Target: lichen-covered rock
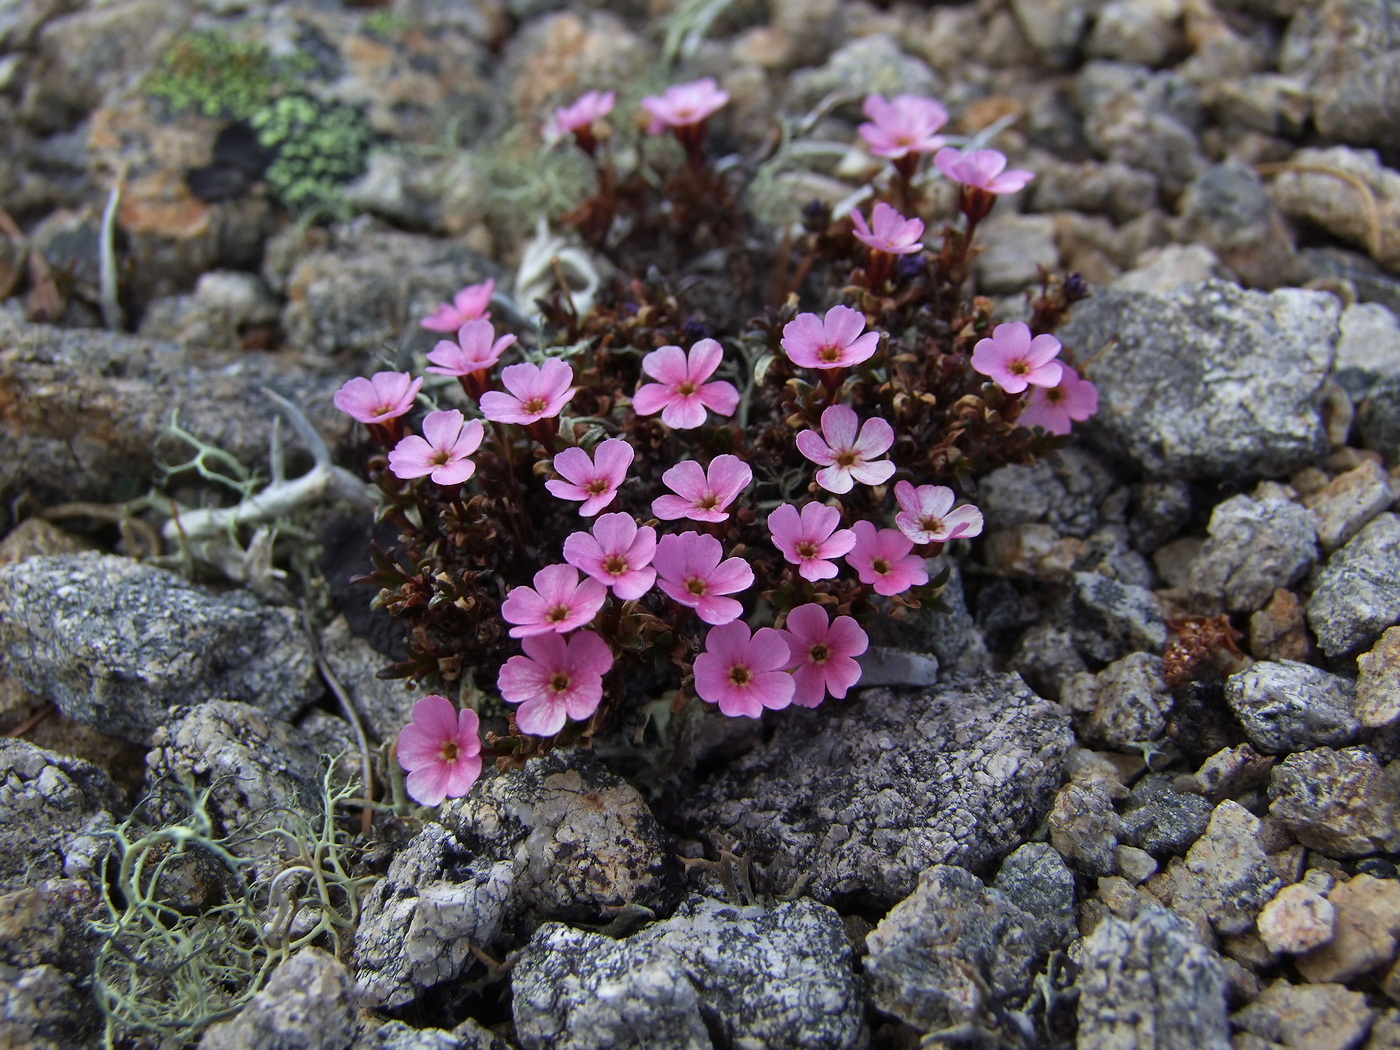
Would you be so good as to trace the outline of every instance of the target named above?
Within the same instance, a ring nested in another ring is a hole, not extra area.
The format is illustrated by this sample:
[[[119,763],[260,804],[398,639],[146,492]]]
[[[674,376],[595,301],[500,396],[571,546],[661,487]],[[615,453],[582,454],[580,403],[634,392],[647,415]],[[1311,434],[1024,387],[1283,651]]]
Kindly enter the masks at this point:
[[[1092,775],[1065,785],[1056,796],[1048,820],[1051,845],[1077,868],[1087,874],[1099,876],[1112,874],[1115,869],[1115,851],[1121,829],[1121,819],[1113,806],[1116,799],[1126,796],[1127,792],[1122,785],[1104,776]]]
[[[914,695],[868,689],[856,701],[787,713],[767,744],[748,753],[680,805],[683,819],[695,833],[733,841],[764,870],[769,886],[782,891],[803,879],[810,894],[824,901],[855,897],[889,904],[913,892],[919,874],[933,863],[957,863],[977,870],[1004,854],[1047,811],[1072,739],[1066,715],[1034,694],[1015,675],[989,675]]]
[[[1315,589],[1307,605],[1307,617],[1323,651],[1332,657],[1359,652],[1370,647],[1384,630],[1400,622],[1400,576],[1394,570],[1400,562],[1400,517],[1393,513],[1383,513],[1374,518],[1350,541],[1334,553],[1322,569]]]
[[[90,924],[102,908],[98,889],[88,879],[44,878],[9,892],[0,893],[0,967],[28,968],[41,965],[54,965],[69,976],[85,979],[91,974],[100,936]]]
[[[1114,662],[1095,675],[1082,674],[1074,676],[1061,692],[1061,703],[1072,710],[1086,713],[1081,731],[1090,742],[1122,750],[1160,738],[1166,726],[1166,715],[1171,709],[1173,698],[1163,679],[1161,658],[1152,654],[1139,652],[1130,654]]]
[[[1078,572],[1073,574],[1062,601],[1056,611],[1057,620],[1069,630],[1077,649],[1087,657],[1106,663],[1137,651],[1159,652],[1166,643],[1167,632],[1155,595],[1143,587],[1122,583],[1107,576],[1092,572]]]
[[[1286,827],[1301,844],[1333,857],[1363,856],[1373,852],[1400,849],[1400,796],[1393,775],[1389,775],[1369,749],[1357,746],[1336,751],[1325,747],[1291,755],[1274,768],[1269,785],[1270,814]]]
[[[277,967],[266,984],[233,1019],[210,1027],[199,1042],[199,1050],[344,1050],[354,1038],[357,1026],[354,983],[346,967],[335,957],[315,947],[307,947]]]
[[[1285,978],[1279,978],[1266,987],[1255,1000],[1233,1015],[1231,1019],[1238,1029],[1270,1041],[1270,1045],[1306,1047],[1310,1050],[1354,1050],[1362,1044],[1375,1016],[1375,1011],[1368,1006],[1363,993],[1351,991],[1339,984],[1315,984],[1293,985]]]
[[[1385,727],[1400,721],[1400,626],[1386,629],[1373,649],[1357,658],[1359,672],[1356,689],[1355,713],[1362,725],[1369,727]]]
[[[1134,785],[1125,803],[1121,818],[1121,842],[1142,849],[1159,858],[1172,855],[1182,855],[1204,833],[1212,814],[1212,804],[1198,794],[1177,790],[1169,776],[1148,775]]]
[[[1267,498],[1258,500],[1239,494],[1214,507],[1208,528],[1210,536],[1191,566],[1190,589],[1199,600],[1233,612],[1251,611],[1263,606],[1276,589],[1291,587],[1307,573],[1317,559],[1316,519],[1305,507],[1286,499]]]
[[[1058,535],[1084,538],[1098,528],[1114,493],[1118,491],[1115,477],[1101,457],[1085,449],[1070,447],[1029,465],[1007,465],[990,472],[978,484],[978,506],[983,512],[989,529],[1002,529],[1033,523],[1050,525]]]
[[[0,966],[0,1046],[26,1050],[85,1050],[100,1044],[100,1018],[87,996],[80,994],[73,979],[54,966],[44,964],[20,970]]]
[[[31,691],[50,700],[76,720],[138,743],[147,743],[172,706],[216,697],[260,705],[271,718],[289,718],[323,691],[308,644],[294,611],[266,607],[246,590],[215,595],[167,571],[114,555],[84,553],[32,559],[0,569],[0,646],[7,651],[10,670]]]
[[[992,886],[1012,903],[1035,919],[1030,935],[1038,958],[1065,947],[1077,933],[1074,915],[1076,896],[1076,878],[1056,850],[1048,844],[1032,842],[1019,847],[1004,860]]]
[[[412,721],[412,705],[422,695],[407,688],[403,679],[378,679],[377,672],[391,662],[365,639],[353,633],[344,617],[338,617],[322,633],[321,642],[323,655],[344,688],[370,736],[375,740],[386,741],[395,738],[401,728]]]
[[[1225,684],[1225,697],[1254,746],[1264,753],[1274,754],[1297,751],[1319,746],[1339,746],[1354,742],[1362,729],[1354,711],[1357,686],[1349,680],[1303,663],[1288,661],[1260,661],[1243,671],[1229,677]]]

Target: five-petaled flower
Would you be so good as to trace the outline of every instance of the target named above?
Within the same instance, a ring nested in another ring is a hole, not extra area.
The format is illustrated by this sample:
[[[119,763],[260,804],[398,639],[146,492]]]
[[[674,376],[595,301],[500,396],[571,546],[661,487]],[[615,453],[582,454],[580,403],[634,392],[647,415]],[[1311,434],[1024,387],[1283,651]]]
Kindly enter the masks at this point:
[[[979,149],[965,152],[950,147],[939,150],[934,159],[935,165],[949,179],[968,187],[996,195],[1013,193],[1023,189],[1034,176],[1033,172],[1017,169],[1006,170],[1007,157],[999,151],[991,149]]]
[[[563,550],[566,561],[596,580],[610,587],[617,598],[625,601],[639,598],[651,589],[656,579],[656,570],[651,566],[657,545],[656,530],[649,526],[638,526],[635,520],[627,513],[615,512],[599,515],[590,532],[575,532],[565,539]]]
[[[623,439],[609,438],[597,445],[593,459],[582,448],[572,447],[563,450],[554,457],[554,468],[566,480],[549,480],[545,482],[547,490],[560,499],[583,501],[579,510],[580,516],[594,516],[613,501],[635,454],[632,445]]]
[[[855,544],[855,534],[849,530],[836,528],[840,523],[841,511],[817,502],[809,502],[800,511],[791,504],[783,504],[770,513],[767,522],[774,544],[788,562],[798,566],[799,575],[811,582],[835,577],[839,568],[829,559],[844,556]]]
[[[862,123],[857,130],[873,155],[897,161],[909,155],[934,152],[946,144],[946,137],[936,134],[948,121],[948,113],[942,105],[934,100],[912,95],[898,95],[888,101],[878,94],[866,97],[862,111],[871,123]]]
[[[486,308],[489,304],[494,290],[494,279],[489,279],[482,283],[465,287],[454,296],[453,303],[441,303],[432,314],[420,321],[420,326],[430,330],[448,333],[459,330],[468,320],[489,319],[490,315]]]
[[[479,721],[476,712],[466,708],[459,713],[447,698],[434,694],[418,700],[412,708],[413,721],[399,731],[396,748],[398,763],[408,774],[404,785],[411,797],[424,806],[438,806],[446,797],[457,798],[465,795],[480,776],[483,764],[480,758]]]
[[[395,476],[405,480],[428,476],[437,484],[445,486],[459,485],[469,479],[475,471],[475,463],[468,457],[478,449],[484,437],[484,427],[480,420],[464,421],[463,412],[453,409],[430,412],[422,421],[423,437],[412,435],[404,437],[388,454],[389,469]]]
[[[1024,391],[1028,385],[1054,387],[1060,383],[1063,365],[1055,359],[1061,348],[1060,341],[1048,333],[1031,338],[1029,326],[1023,322],[1011,322],[998,325],[989,337],[978,340],[971,358],[972,367],[978,372],[989,377],[1006,393],[1015,394]]]
[[[859,311],[840,304],[829,309],[823,319],[812,312],[800,314],[784,326],[781,345],[791,361],[798,366],[822,369],[846,368],[869,359],[876,351],[879,341],[879,332],[864,332],[867,318]]]
[[[602,676],[612,667],[613,657],[607,644],[595,633],[582,631],[566,640],[557,634],[528,637],[522,641],[525,656],[512,656],[500,669],[497,686],[505,702],[521,705],[515,713],[516,726],[522,732],[541,737],[552,737],[563,728],[567,719],[582,721],[594,714],[602,698]]]
[[[934,485],[913,486],[908,480],[895,483],[894,494],[900,509],[895,515],[895,522],[900,531],[916,545],[947,542],[953,539],[974,537],[981,534],[983,526],[983,514],[973,505],[964,505],[954,509],[955,495],[949,487]]]
[[[514,626],[509,633],[511,637],[520,638],[549,633],[566,633],[589,622],[600,610],[606,598],[607,588],[591,576],[580,581],[577,569],[569,564],[553,564],[538,571],[533,578],[534,588],[519,585],[511,590],[501,606],[501,616]]]
[[[485,320],[466,321],[459,329],[456,342],[440,340],[426,358],[430,363],[426,370],[430,373],[458,378],[469,395],[478,401],[486,386],[486,373],[497,364],[504,351],[517,341],[516,335],[508,334],[496,338],[492,324]]]
[[[356,377],[343,384],[332,398],[335,406],[359,422],[372,425],[381,424],[405,414],[410,410],[424,380],[412,377],[411,373],[382,371],[370,378]]]
[[[1041,426],[1048,434],[1062,435],[1070,433],[1072,421],[1084,421],[1096,413],[1098,406],[1098,393],[1095,384],[1080,377],[1072,367],[1061,363],[1062,376],[1059,383],[1051,387],[1038,386],[1033,389],[1025,407],[1016,421],[1023,427]]]
[[[854,523],[852,530],[856,536],[855,546],[846,557],[847,563],[856,570],[861,582],[873,586],[878,594],[889,596],[901,593],[911,586],[927,583],[929,578],[924,560],[920,555],[912,554],[913,542],[898,529],[878,529],[869,521],[862,520]]]
[[[805,707],[817,707],[828,693],[839,700],[861,677],[861,667],[854,658],[865,652],[868,646],[868,637],[851,616],[842,615],[829,622],[826,610],[820,604],[810,603],[792,609],[781,632],[789,647],[790,655],[786,668],[792,672],[795,684],[792,703]]]
[[[859,210],[852,211],[851,216],[855,228],[854,236],[873,250],[892,255],[910,254],[922,250],[924,246],[918,239],[924,232],[924,223],[918,218],[906,218],[886,202],[879,202],[874,207],[869,225]]]
[[[557,416],[576,391],[571,385],[574,376],[571,367],[564,361],[550,358],[539,365],[523,363],[508,366],[501,371],[502,382],[509,393],[493,391],[483,393],[478,404],[486,418],[495,422],[528,425]]]
[[[782,670],[789,660],[789,648],[782,634],[773,628],[762,627],[754,634],[742,620],[715,627],[708,632],[705,651],[696,657],[694,664],[695,689],[702,700],[717,704],[725,715],[757,718],[764,709],[782,709],[792,702],[795,686],[794,677]]]
[[[755,581],[753,571],[743,559],[732,557],[721,561],[722,549],[719,539],[694,532],[663,536],[657,546],[654,559],[660,589],[679,604],[693,608],[704,622],[714,625],[726,624],[736,619],[742,612],[741,602],[723,595],[744,591]]]
[[[895,471],[895,464],[879,459],[893,444],[894,432],[889,423],[877,417],[868,420],[857,430],[859,419],[854,410],[844,405],[831,405],[822,412],[820,434],[812,430],[801,431],[796,438],[796,446],[807,459],[823,468],[816,473],[816,482],[828,491],[838,494],[848,493],[856,482],[871,486],[884,483]]]
[[[726,104],[731,97],[718,87],[714,79],[707,77],[689,83],[668,87],[661,96],[646,96],[640,102],[651,118],[647,130],[649,134],[659,134],[669,128],[678,129],[688,128],[703,122]]]
[[[585,93],[568,106],[557,108],[546,122],[543,136],[550,142],[561,140],[565,135],[573,135],[579,147],[592,154],[597,145],[593,126],[608,115],[614,107],[616,96],[614,91],[601,92],[592,90]]]
[[[729,516],[727,509],[740,492],[752,481],[752,469],[735,455],[723,454],[712,459],[708,471],[692,460],[683,461],[665,471],[661,478],[674,494],[657,497],[652,503],[652,511],[659,519],[670,520],[685,518],[697,521],[716,522],[726,520]]]
[[[695,343],[688,355],[677,346],[667,345],[649,353],[642,359],[642,370],[658,382],[642,385],[633,396],[633,408],[639,415],[650,415],[660,411],[663,423],[675,429],[691,429],[704,424],[707,408],[722,416],[730,416],[740,402],[738,390],[728,381],[706,382],[720,364],[723,351],[717,340],[706,338]]]

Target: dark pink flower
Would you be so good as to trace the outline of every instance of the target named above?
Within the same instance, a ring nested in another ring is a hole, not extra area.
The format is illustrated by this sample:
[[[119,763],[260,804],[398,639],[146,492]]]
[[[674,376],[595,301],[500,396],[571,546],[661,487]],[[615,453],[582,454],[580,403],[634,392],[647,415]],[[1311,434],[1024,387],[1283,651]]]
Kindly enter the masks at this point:
[[[491,369],[497,364],[503,352],[518,340],[512,333],[495,338],[493,325],[485,320],[466,321],[459,329],[456,342],[445,340],[439,342],[426,358],[432,364],[425,369],[430,373],[454,377],[466,376]]]
[[[480,757],[479,722],[477,714],[468,708],[458,712],[450,701],[434,693],[419,700],[413,705],[413,722],[401,729],[397,739],[397,761],[408,774],[404,785],[411,797],[424,806],[438,806],[446,797],[457,798],[465,795],[480,776],[482,765]]]
[[[784,327],[781,345],[793,363],[803,367],[823,369],[845,368],[867,360],[875,353],[879,342],[879,332],[864,332],[866,321],[864,314],[847,306],[833,306],[822,319],[813,313],[802,313]]]
[[[641,105],[651,117],[647,130],[649,134],[659,134],[669,128],[686,128],[701,123],[727,103],[731,96],[718,88],[715,79],[707,77],[686,84],[670,86],[661,96],[647,96],[642,99]]]
[[[502,667],[498,676],[498,688],[505,702],[520,704],[515,716],[516,725],[521,732],[542,737],[552,737],[563,728],[567,719],[582,721],[593,715],[602,698],[602,676],[611,668],[613,657],[609,647],[596,633],[581,631],[566,640],[557,633],[525,638],[522,643],[525,655],[511,657]]]
[[[1018,424],[1025,427],[1040,426],[1049,434],[1062,435],[1070,433],[1072,421],[1084,421],[1096,413],[1098,406],[1098,393],[1095,384],[1081,378],[1071,366],[1061,363],[1062,376],[1058,385],[1051,387],[1037,386],[1032,390],[1027,404],[1017,419]]]
[[[794,704],[805,707],[817,707],[828,693],[835,698],[843,698],[861,676],[861,667],[854,658],[866,652],[869,638],[852,617],[843,615],[829,622],[826,610],[819,604],[811,603],[794,608],[788,615],[785,628],[780,631],[788,645],[791,654],[785,668],[791,671],[795,682]]]
[[[857,209],[851,213],[855,237],[873,250],[893,255],[916,253],[925,247],[918,239],[924,231],[924,223],[918,218],[907,219],[887,203],[880,202],[875,205],[872,214],[871,225],[867,225],[864,217]]]
[[[592,90],[585,93],[568,106],[557,108],[546,123],[543,134],[547,140],[556,141],[567,135],[579,136],[583,132],[591,143],[593,125],[607,116],[614,107],[616,96],[614,91],[601,92]]]
[[[662,495],[653,501],[652,510],[656,517],[665,520],[688,518],[692,520],[717,522],[729,518],[727,508],[735,498],[752,480],[752,469],[736,456],[725,454],[715,457],[706,472],[696,461],[687,460],[677,464],[663,473],[663,481],[676,495]]]
[[[589,578],[580,581],[578,571],[570,564],[554,564],[539,570],[533,578],[534,588],[519,586],[512,589],[501,606],[501,615],[508,622],[516,625],[509,632],[510,636],[518,638],[550,633],[564,634],[589,622],[601,608],[608,590],[595,579]]]
[[[791,703],[795,687],[794,678],[782,669],[789,659],[788,645],[779,631],[764,627],[751,635],[749,626],[740,620],[712,628],[707,635],[705,652],[696,657],[694,669],[696,691],[702,700],[717,704],[726,716],[758,717],[764,709],[782,709]]]
[[[927,583],[929,578],[924,558],[911,553],[914,544],[898,529],[877,529],[870,521],[856,521],[852,529],[856,536],[855,546],[846,558],[848,565],[855,569],[862,583],[873,586],[878,594],[889,596],[903,592],[911,586]]]
[[[395,476],[405,480],[428,476],[437,484],[445,486],[459,485],[469,479],[475,471],[475,463],[468,457],[478,449],[484,437],[484,427],[480,420],[464,421],[463,412],[454,409],[434,411],[425,417],[422,424],[424,436],[406,435],[388,454],[389,468]]]
[[[701,620],[714,625],[729,623],[743,613],[740,601],[722,596],[747,589],[754,581],[753,571],[745,561],[734,556],[721,562],[722,548],[718,539],[694,532],[663,536],[657,545],[654,561],[660,589],[678,603],[695,609]]]
[[[844,556],[855,544],[855,534],[849,530],[839,529],[841,514],[839,510],[816,502],[808,502],[800,512],[792,504],[782,504],[770,514],[767,522],[774,544],[790,564],[798,565],[799,575],[812,582],[837,576],[838,568],[830,559]]]
[[[423,382],[422,378],[414,378],[409,372],[377,372],[370,380],[359,376],[348,381],[332,396],[335,406],[359,422],[367,424],[381,424],[405,414],[411,409]]]
[[[623,600],[637,599],[651,589],[656,579],[656,571],[651,565],[657,546],[656,530],[649,526],[639,527],[630,515],[618,512],[599,515],[590,532],[575,532],[565,539],[563,550],[566,561],[596,580],[610,587],[617,598]]]
[[[894,433],[890,424],[880,418],[870,418],[857,432],[858,418],[855,411],[844,405],[832,405],[823,411],[821,422],[822,435],[810,430],[800,432],[796,438],[797,447],[808,460],[824,468],[816,472],[816,482],[828,491],[839,494],[849,493],[855,481],[867,485],[883,484],[895,471],[895,464],[879,458],[893,445]]]
[[[895,522],[901,532],[916,545],[947,542],[959,538],[970,538],[981,534],[983,527],[983,514],[973,505],[964,505],[954,509],[955,496],[952,489],[944,486],[924,485],[916,488],[910,482],[901,481],[895,484],[894,493],[900,509],[895,518]]]
[[[946,144],[946,137],[936,134],[949,120],[946,108],[934,100],[910,95],[899,95],[888,101],[879,95],[870,95],[864,101],[863,112],[870,122],[861,124],[857,130],[873,154],[894,161],[907,155],[934,152]]]
[[[672,344],[646,354],[642,362],[643,372],[659,381],[641,386],[633,397],[633,408],[639,415],[650,415],[660,411],[665,424],[676,429],[691,429],[704,424],[707,408],[726,418],[733,413],[739,403],[739,392],[727,381],[706,382],[719,365],[723,352],[719,343],[712,339],[702,339],[694,345],[688,355]]]
[[[983,338],[975,345],[971,363],[975,371],[988,376],[1005,392],[1013,394],[1022,392],[1030,385],[1052,388],[1060,383],[1063,365],[1054,359],[1061,349],[1061,343],[1052,335],[1044,334],[1031,338],[1029,326],[1022,321],[997,325],[990,338]]]
[[[583,501],[578,513],[586,517],[596,515],[614,499],[634,458],[634,450],[626,440],[610,438],[598,444],[593,459],[582,448],[574,447],[565,449],[556,455],[553,462],[555,469],[566,480],[549,480],[545,482],[546,488],[559,499]]]
[[[482,283],[465,287],[455,295],[452,303],[441,303],[432,314],[420,321],[421,327],[440,332],[453,332],[459,330],[467,321],[491,317],[487,309],[494,290],[494,279],[489,279]]]
[[[953,148],[943,148],[934,156],[935,164],[944,175],[954,182],[993,194],[1007,194],[1019,191],[1034,177],[1034,173],[1020,169],[1005,170],[1008,158],[1000,152],[992,149],[982,149],[966,152]]]
[[[493,422],[529,425],[543,419],[556,417],[577,390],[571,386],[573,375],[571,367],[564,361],[551,358],[538,365],[523,363],[508,366],[502,370],[501,378],[509,393],[492,391],[482,394],[479,403],[483,414]]]

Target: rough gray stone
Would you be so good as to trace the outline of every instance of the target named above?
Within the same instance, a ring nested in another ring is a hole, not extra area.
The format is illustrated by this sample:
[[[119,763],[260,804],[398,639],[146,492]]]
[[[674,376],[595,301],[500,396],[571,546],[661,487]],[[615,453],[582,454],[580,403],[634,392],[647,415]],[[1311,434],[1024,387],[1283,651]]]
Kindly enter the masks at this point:
[[[1243,934],[1253,929],[1256,915],[1273,897],[1282,884],[1270,865],[1259,840],[1260,820],[1233,800],[1226,800],[1216,807],[1204,835],[1193,844],[1186,856],[1185,867],[1198,881],[1199,893],[1193,895],[1214,928],[1223,935]],[[1172,902],[1174,907],[1179,903],[1175,895]]]
[[[1068,629],[1078,650],[1089,658],[1106,663],[1138,651],[1160,651],[1166,642],[1166,628],[1155,596],[1145,588],[1121,583],[1098,573],[1080,572],[1074,574],[1057,611],[1058,621]]]
[[[517,1036],[524,1050],[621,1050],[663,1046],[680,1050],[706,1050],[715,1045],[786,1047],[799,1032],[805,1049],[844,1050],[860,1045],[863,1035],[862,1005],[847,943],[838,913],[807,898],[766,906],[739,907],[693,896],[670,918],[621,941],[551,923],[543,924],[522,952],[512,974],[513,1006]]]
[[[1384,166],[1375,151],[1340,146],[1327,149],[1300,149],[1289,158],[1297,170],[1280,173],[1270,182],[1270,193],[1277,206],[1288,218],[1319,227],[1339,240],[1365,251],[1392,273],[1400,269],[1400,173]],[[1373,229],[1371,208],[1359,205],[1362,195],[1355,189],[1339,192],[1335,171],[1365,184],[1378,213],[1379,223]]]
[[[1044,622],[1031,628],[1018,640],[1007,669],[1021,674],[1031,686],[1052,700],[1058,700],[1068,682],[1076,675],[1087,671],[1087,666],[1076,647],[1074,635],[1067,629]]]
[[[1400,627],[1387,629],[1372,650],[1357,658],[1358,674],[1355,712],[1362,725],[1369,727],[1386,727],[1400,721]]]
[[[1379,303],[1357,302],[1344,309],[1339,322],[1340,336],[1337,346],[1336,369],[1345,386],[1345,375],[1349,370],[1365,374],[1362,389],[1378,379],[1400,376],[1400,319],[1389,309]]]
[[[1099,411],[1085,431],[1104,451],[1127,456],[1149,477],[1230,478],[1289,473],[1323,456],[1327,446],[1321,411],[1328,373],[1333,361],[1340,307],[1328,294],[1287,289],[1266,294],[1219,282],[1209,282],[1165,296],[1106,290],[1077,306],[1069,323],[1056,333],[1067,344],[1089,355],[1114,342],[1091,372],[1100,394]]]
[[[1030,932],[1037,958],[1044,958],[1054,951],[1065,947],[1078,933],[1075,921],[1076,885],[1075,876],[1055,849],[1047,843],[1033,842],[1020,846],[1004,860],[992,886],[1011,902],[1036,920]]]
[[[1121,838],[1124,843],[1145,850],[1158,858],[1183,854],[1205,831],[1211,817],[1212,805],[1198,794],[1176,790],[1169,776],[1150,774],[1134,785],[1124,805]]]
[[[1396,497],[1395,487],[1388,474],[1378,461],[1368,459],[1358,466],[1334,478],[1322,489],[1305,497],[1304,503],[1316,516],[1318,537],[1324,551],[1329,553],[1348,542],[1376,515],[1390,508]]]
[[[1071,211],[1086,214],[1103,213],[1118,222],[1126,222],[1150,211],[1158,202],[1157,180],[1152,176],[1122,164],[1093,162],[1071,163],[1048,157],[1036,165],[1036,178],[1028,188],[1031,208],[1041,212]],[[1039,8],[1049,6],[1036,0],[1028,0],[1019,6]]]
[[[1375,1012],[1367,1003],[1363,993],[1351,991],[1339,984],[1317,984],[1293,985],[1285,978],[1279,978],[1270,984],[1258,998],[1230,1018],[1239,1029],[1267,1040],[1271,1046],[1306,1047],[1310,1050],[1351,1050],[1361,1045],[1375,1018]]]
[[[506,1040],[483,1028],[475,1021],[467,1019],[450,1031],[436,1028],[414,1028],[400,1021],[390,1021],[372,1029],[362,1030],[350,1050],[513,1050],[513,1046]]]
[[[1190,486],[1181,480],[1158,480],[1154,479],[1134,486],[1130,524],[1133,544],[1140,551],[1150,553],[1181,533],[1190,520],[1193,506]]]
[[[1271,288],[1298,282],[1302,272],[1289,229],[1268,197],[1262,178],[1247,164],[1234,158],[1209,168],[1191,185],[1184,197],[1179,233],[1183,241],[1204,243],[1239,280],[1248,287]]]
[[[1089,741],[1108,747],[1127,751],[1136,745],[1159,739],[1165,729],[1167,713],[1171,710],[1173,698],[1163,679],[1161,657],[1140,652],[1130,654],[1114,662],[1095,675],[1077,674],[1062,690],[1061,703],[1073,710],[1087,712],[1080,730]]]
[[[1268,498],[1256,500],[1242,493],[1215,506],[1208,528],[1210,536],[1191,566],[1190,589],[1199,600],[1236,612],[1251,611],[1262,607],[1277,588],[1288,588],[1301,579],[1317,560],[1316,519],[1306,508],[1289,500]]]
[[[1323,747],[1290,756],[1274,768],[1269,784],[1270,814],[1286,827],[1301,844],[1333,857],[1358,856],[1400,848],[1400,797],[1394,776],[1388,774],[1371,751],[1361,746],[1338,750]]]
[[[75,981],[54,966],[46,964],[21,970],[0,965],[0,1045],[28,1050],[82,1050],[100,1045],[100,1020],[88,997],[78,993]]]
[[[1133,267],[1113,279],[1109,286],[1115,290],[1157,295],[1173,294],[1207,281],[1227,279],[1227,275],[1217,256],[1208,248],[1201,244],[1183,245],[1170,244],[1148,249],[1136,257]]]
[[[929,97],[938,96],[940,84],[937,77],[923,60],[905,52],[892,33],[875,33],[849,41],[832,53],[823,66],[795,73],[788,81],[783,102],[796,110],[810,107],[832,92],[862,96],[873,93],[888,96],[906,93]]]
[[[1180,24],[1183,8],[1181,0],[1109,0],[1100,10],[1085,46],[1088,56],[1154,67],[1164,64],[1172,55],[1183,49],[1185,42]]]
[[[1400,622],[1400,574],[1395,573],[1395,566],[1400,563],[1400,517],[1392,513],[1382,513],[1372,520],[1347,544],[1335,552],[1323,567],[1306,608],[1307,619],[1323,651],[1330,657],[1356,653],[1370,648],[1387,628]]]
[[[1204,120],[1198,91],[1174,71],[1153,73],[1138,65],[1093,60],[1082,67],[1076,79],[1079,108],[1085,116],[1084,131],[1089,144],[1103,158],[1154,174],[1166,194],[1176,195],[1204,170],[1207,164],[1195,135]]]
[[[1078,448],[1062,449],[1028,466],[1008,465],[992,471],[978,483],[978,503],[989,529],[1000,529],[1034,523],[1049,524],[1060,535],[1086,538],[1102,524],[1105,509],[1117,487],[1116,480],[1106,463],[1094,453]]]
[[[349,696],[366,730],[373,739],[383,741],[394,739],[401,728],[412,721],[412,706],[422,695],[407,688],[403,680],[378,679],[377,673],[391,661],[365,639],[353,633],[344,617],[338,617],[321,633],[322,654]]]
[[[1259,661],[1248,669],[1229,677],[1225,684],[1225,698],[1244,728],[1251,743],[1262,752],[1273,754],[1298,751],[1318,746],[1340,746],[1354,742],[1362,729],[1355,713],[1356,686],[1352,681],[1303,663],[1284,661]]]
[[[976,870],[1005,853],[1047,811],[1072,739],[1066,715],[1031,692],[1015,675],[989,675],[914,695],[868,690],[854,703],[795,712],[777,724],[772,740],[730,765],[720,776],[680,803],[683,820],[695,833],[735,841],[765,872],[768,887],[781,894],[803,879],[808,892],[823,901],[854,897],[888,904],[911,894],[920,872],[935,863],[956,863]]]
[[[1100,0],[1012,0],[1011,8],[1026,39],[1044,59],[1055,65],[1063,65],[1073,60],[1088,26],[1089,19]]]
[[[270,717],[289,718],[323,691],[295,612],[263,606],[251,593],[240,591],[215,595],[169,572],[114,555],[84,554],[34,558],[0,569],[0,646],[7,651],[12,672],[31,691],[54,702],[69,717],[138,743],[147,743],[171,706],[217,696],[262,705]]]
[[[276,968],[266,984],[233,1019],[208,1028],[199,1044],[199,1050],[342,1050],[352,1042],[357,1028],[354,981],[343,963],[323,950],[308,946]]]
[[[1098,876],[1110,875],[1115,871],[1118,837],[1121,831],[1121,820],[1114,807],[1115,800],[1128,794],[1122,785],[1104,776],[1092,775],[1065,785],[1056,796],[1048,820],[1051,845],[1077,868],[1087,874]]]
[[[1010,212],[994,217],[977,230],[977,242],[981,250],[973,263],[978,288],[991,295],[1008,295],[1016,293],[1036,283],[1042,270],[1055,272],[1059,267],[1059,255],[1055,236],[1056,222],[1051,216],[1025,215]]]
[[[1373,146],[1379,143],[1394,142],[1400,134],[1400,50],[1393,50],[1361,61],[1343,75],[1327,81],[1316,92],[1314,119],[1319,132],[1328,139],[1361,146]]]

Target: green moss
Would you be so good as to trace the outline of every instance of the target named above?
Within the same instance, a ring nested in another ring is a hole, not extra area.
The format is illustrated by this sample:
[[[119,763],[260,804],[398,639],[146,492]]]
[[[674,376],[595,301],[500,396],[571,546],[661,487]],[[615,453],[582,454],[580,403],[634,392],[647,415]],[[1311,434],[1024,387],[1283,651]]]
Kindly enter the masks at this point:
[[[287,94],[272,100],[248,117],[262,145],[275,155],[264,176],[277,199],[292,212],[305,212],[319,208],[337,211],[343,186],[364,172],[373,137],[364,117],[357,109],[337,103],[328,103],[304,94]]]
[[[281,83],[279,73],[266,47],[256,42],[236,39],[221,29],[183,34],[165,53],[147,80],[146,89],[153,96],[165,100],[174,113],[193,108],[207,116],[245,119],[268,100]]]

